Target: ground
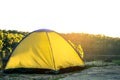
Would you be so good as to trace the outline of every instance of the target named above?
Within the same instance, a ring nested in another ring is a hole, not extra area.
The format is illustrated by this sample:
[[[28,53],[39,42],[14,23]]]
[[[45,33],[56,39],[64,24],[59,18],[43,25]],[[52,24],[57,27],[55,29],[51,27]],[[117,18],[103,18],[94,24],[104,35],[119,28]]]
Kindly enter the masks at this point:
[[[54,75],[50,74],[7,74],[0,72],[0,80],[120,80],[120,65],[112,65],[114,64],[106,65],[107,64],[103,65],[103,62],[101,67],[100,63],[100,61],[98,66],[92,66],[91,68],[91,66],[81,71],[70,72],[68,73]],[[92,62],[92,64],[97,64],[94,62]],[[91,64],[90,62],[89,64]]]
[[[83,72],[78,72],[68,76],[64,78],[58,80],[120,80],[120,66],[105,66],[103,67],[94,67],[81,71]]]

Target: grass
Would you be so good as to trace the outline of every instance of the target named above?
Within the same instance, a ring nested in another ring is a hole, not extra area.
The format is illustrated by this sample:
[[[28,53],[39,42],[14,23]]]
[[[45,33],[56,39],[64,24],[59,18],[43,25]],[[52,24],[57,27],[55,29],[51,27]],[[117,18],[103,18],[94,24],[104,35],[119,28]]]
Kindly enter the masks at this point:
[[[120,60],[113,60],[113,63],[117,64],[115,65],[120,65]]]
[[[120,67],[120,60],[112,60],[112,62],[106,62],[102,60],[94,60],[96,61],[85,62],[86,68],[97,67],[112,66],[114,66],[119,65]]]
[[[95,61],[85,62],[85,64],[87,68],[92,67],[101,67],[105,66],[114,65],[114,63],[112,62],[105,62],[101,60],[97,60]]]

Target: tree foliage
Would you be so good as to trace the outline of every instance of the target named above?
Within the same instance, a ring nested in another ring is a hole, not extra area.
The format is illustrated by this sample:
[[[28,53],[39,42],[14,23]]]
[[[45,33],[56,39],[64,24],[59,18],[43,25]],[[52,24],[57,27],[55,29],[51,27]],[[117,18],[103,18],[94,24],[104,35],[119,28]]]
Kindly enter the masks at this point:
[[[103,35],[95,35],[91,34],[79,33],[71,33],[67,34],[62,34],[67,40],[71,40],[74,44],[78,45],[81,44],[85,53],[85,59],[91,59],[89,58],[94,57],[99,58],[96,56],[105,55],[119,55],[120,53],[120,38],[116,38],[110,37]]]

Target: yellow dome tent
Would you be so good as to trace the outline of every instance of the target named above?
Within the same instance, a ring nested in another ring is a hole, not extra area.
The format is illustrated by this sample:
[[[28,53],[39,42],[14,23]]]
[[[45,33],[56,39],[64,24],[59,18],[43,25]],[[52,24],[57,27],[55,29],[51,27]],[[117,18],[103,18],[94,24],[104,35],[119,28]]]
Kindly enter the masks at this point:
[[[67,41],[57,33],[51,30],[43,29],[39,29],[41,30],[37,30],[31,33],[22,40],[15,49],[10,56],[7,63],[6,62],[5,70],[3,71],[7,72],[18,71],[24,72],[26,68],[27,69],[30,69],[29,72],[32,72],[32,69],[34,72],[34,69],[41,69],[38,71],[42,71],[42,69],[53,71],[59,71],[60,69],[64,69],[66,68],[78,66],[80,67],[84,67],[84,62],[77,51],[70,45],[68,41]]]

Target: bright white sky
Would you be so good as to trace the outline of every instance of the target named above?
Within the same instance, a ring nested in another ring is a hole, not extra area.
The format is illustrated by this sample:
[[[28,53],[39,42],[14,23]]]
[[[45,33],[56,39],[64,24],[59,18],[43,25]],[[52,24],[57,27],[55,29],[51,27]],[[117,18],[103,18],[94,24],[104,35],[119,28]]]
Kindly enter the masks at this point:
[[[103,34],[115,37],[120,37],[120,28],[119,30],[120,24],[120,0],[0,0],[0,29],[24,31],[33,31],[38,29],[45,28],[54,30],[58,32],[80,32],[96,34]]]

